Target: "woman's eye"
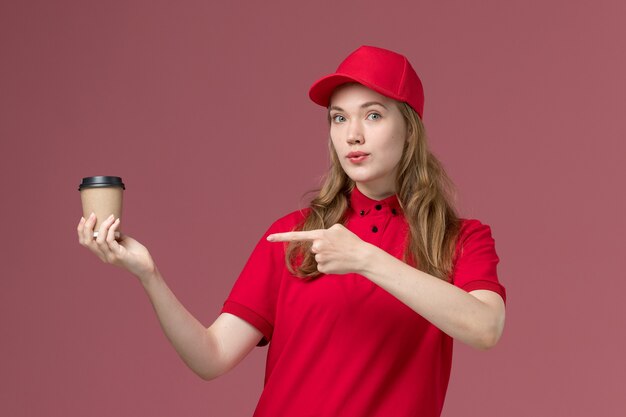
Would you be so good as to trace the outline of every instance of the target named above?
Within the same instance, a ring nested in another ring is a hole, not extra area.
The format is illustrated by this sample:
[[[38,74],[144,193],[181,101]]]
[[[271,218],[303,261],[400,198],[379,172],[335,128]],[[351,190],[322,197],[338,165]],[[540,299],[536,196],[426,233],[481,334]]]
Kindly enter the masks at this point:
[[[341,115],[334,115],[332,118],[334,122],[338,122],[337,123],[345,121],[345,118]]]
[[[370,120],[377,120],[381,118],[381,115],[377,113],[371,113],[366,117]]]

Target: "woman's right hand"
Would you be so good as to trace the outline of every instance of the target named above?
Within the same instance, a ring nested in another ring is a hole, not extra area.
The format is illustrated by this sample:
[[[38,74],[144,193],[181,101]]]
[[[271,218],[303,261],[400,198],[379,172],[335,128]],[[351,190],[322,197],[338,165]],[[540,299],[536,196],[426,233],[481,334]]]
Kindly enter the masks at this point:
[[[96,217],[93,213],[88,219],[81,218],[77,228],[79,243],[95,254],[105,263],[112,264],[127,270],[142,280],[145,279],[155,272],[156,266],[146,247],[133,238],[120,232],[120,236],[116,241],[115,234],[120,222],[119,218],[115,220],[112,215],[101,223],[97,238],[93,237],[94,231],[93,229],[96,222]]]

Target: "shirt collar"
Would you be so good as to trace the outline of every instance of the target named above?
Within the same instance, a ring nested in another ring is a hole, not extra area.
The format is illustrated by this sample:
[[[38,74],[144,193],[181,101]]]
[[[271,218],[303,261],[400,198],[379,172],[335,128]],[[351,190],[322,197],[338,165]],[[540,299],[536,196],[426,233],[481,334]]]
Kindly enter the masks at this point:
[[[368,197],[361,192],[359,190],[355,184],[350,195],[349,200],[350,207],[358,214],[362,215],[372,210],[381,211],[381,210],[390,211],[394,214],[401,212],[401,208],[396,194],[393,195],[382,200],[375,200]]]

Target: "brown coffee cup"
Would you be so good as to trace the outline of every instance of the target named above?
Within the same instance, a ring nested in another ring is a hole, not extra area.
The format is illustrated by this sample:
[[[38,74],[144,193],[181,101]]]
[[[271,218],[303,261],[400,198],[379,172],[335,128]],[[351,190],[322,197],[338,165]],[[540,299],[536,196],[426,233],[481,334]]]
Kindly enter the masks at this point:
[[[111,176],[84,177],[78,189],[80,192],[83,212],[83,216],[86,220],[92,212],[96,214],[96,223],[94,227],[94,237],[98,236],[98,230],[101,225],[112,213],[116,219],[120,217],[120,223],[115,234],[116,239],[120,237],[121,218],[123,202],[123,191],[125,187],[122,181],[121,177]]]

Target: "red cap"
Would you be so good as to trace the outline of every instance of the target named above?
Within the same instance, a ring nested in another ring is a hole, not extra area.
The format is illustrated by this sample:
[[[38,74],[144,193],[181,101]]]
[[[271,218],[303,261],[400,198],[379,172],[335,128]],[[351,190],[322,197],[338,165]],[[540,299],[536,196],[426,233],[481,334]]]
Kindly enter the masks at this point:
[[[335,73],[324,77],[315,82],[310,89],[309,94],[312,101],[324,107],[328,107],[330,98],[335,88],[342,84],[350,82],[357,82],[383,95],[399,101],[407,103],[423,118],[424,95],[421,81],[407,58],[393,51],[371,46],[362,46],[353,52],[340,64]]]

